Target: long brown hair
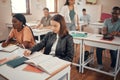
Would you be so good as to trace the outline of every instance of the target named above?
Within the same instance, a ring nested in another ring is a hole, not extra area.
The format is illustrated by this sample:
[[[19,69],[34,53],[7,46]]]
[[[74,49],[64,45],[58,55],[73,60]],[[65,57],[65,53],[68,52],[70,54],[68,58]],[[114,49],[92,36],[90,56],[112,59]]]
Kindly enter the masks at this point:
[[[65,20],[63,16],[59,14],[57,14],[55,15],[50,19],[55,21],[59,23],[60,23],[60,27],[59,36],[62,37],[63,37],[68,34],[67,26],[66,25]]]

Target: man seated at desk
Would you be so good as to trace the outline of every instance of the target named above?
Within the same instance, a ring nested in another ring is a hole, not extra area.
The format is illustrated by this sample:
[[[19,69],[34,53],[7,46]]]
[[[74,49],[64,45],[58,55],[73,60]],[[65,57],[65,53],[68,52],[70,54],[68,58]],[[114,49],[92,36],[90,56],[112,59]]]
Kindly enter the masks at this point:
[[[119,16],[120,12],[120,8],[118,7],[114,7],[112,10],[112,18],[106,19],[104,23],[103,32],[102,32],[104,35],[107,34],[111,36],[116,36],[120,37],[120,20],[118,16]],[[97,58],[98,66],[97,68],[99,69],[103,69],[102,60],[102,51],[105,49],[101,48],[97,48],[96,50],[96,54]],[[111,68],[110,72],[114,72],[114,70],[116,63],[117,53],[117,49],[116,51],[112,50],[110,50],[111,60],[111,66],[112,70]]]
[[[82,10],[83,15],[80,17],[80,21],[82,21],[86,24],[84,26],[83,24],[81,31],[83,31],[83,28],[87,26],[90,22],[90,14],[89,16],[86,12],[86,9],[84,7]]]
[[[50,23],[51,17],[49,13],[49,9],[45,7],[43,10],[44,16],[44,18],[43,16],[40,22],[35,28],[40,29],[50,29],[51,28]],[[41,37],[40,35],[41,39],[46,35],[41,35]],[[38,38],[36,37],[35,37],[36,39]]]
[[[40,28],[38,29],[45,28],[50,29],[50,21],[51,17],[49,13],[49,9],[45,7],[43,10],[44,16],[44,18],[43,16],[39,24],[38,23],[38,27],[37,25],[36,28]]]

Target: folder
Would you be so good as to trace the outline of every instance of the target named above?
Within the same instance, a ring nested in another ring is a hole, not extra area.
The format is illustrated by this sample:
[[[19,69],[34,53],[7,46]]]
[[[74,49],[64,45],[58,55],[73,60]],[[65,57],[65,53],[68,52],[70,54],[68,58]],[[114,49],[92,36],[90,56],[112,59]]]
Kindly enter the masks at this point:
[[[25,61],[29,59],[25,57],[19,57],[6,63],[7,65],[13,68],[15,68],[23,64],[24,62]]]

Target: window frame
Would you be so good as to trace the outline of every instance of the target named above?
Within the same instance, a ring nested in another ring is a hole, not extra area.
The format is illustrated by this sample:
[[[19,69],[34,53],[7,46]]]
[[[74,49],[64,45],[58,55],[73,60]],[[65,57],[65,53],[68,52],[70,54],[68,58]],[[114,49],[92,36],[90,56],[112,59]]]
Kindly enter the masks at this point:
[[[58,13],[58,0],[54,0],[54,6],[55,4],[54,11],[55,12],[50,12],[48,13],[53,14]]]
[[[31,15],[30,10],[30,0],[26,0],[26,13],[20,13],[26,15]],[[11,11],[12,15],[13,15],[18,13],[13,13],[12,10],[12,1],[11,3]]]

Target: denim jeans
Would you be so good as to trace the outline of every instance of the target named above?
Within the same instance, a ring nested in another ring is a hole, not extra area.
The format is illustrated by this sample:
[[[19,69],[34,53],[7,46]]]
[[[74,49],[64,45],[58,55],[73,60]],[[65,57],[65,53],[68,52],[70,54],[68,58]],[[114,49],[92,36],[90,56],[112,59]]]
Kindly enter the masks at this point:
[[[114,68],[116,64],[117,52],[117,50],[110,50],[111,62],[111,67]],[[99,65],[102,65],[102,51],[106,49],[100,48],[96,48],[96,52],[97,62]]]

